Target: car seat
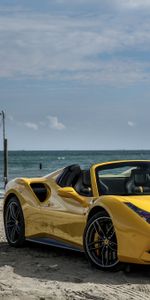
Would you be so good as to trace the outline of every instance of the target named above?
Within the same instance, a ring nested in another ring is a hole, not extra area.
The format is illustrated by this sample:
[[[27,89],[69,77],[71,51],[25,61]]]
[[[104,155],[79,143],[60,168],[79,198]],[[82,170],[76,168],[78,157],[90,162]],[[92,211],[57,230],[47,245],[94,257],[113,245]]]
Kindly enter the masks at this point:
[[[127,193],[129,194],[133,194],[148,193],[150,192],[150,170],[140,169],[134,169],[131,171],[131,175],[129,179],[126,184]]]

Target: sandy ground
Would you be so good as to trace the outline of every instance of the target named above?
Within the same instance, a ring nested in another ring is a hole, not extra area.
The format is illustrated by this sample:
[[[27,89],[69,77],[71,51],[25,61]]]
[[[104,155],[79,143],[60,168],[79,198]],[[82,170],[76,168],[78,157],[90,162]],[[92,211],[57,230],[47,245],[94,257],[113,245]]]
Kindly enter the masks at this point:
[[[122,271],[115,273],[103,272],[91,268],[83,254],[45,246],[40,246],[32,243],[27,244],[26,248],[17,249],[11,248],[7,243],[4,236],[2,213],[2,200],[0,203],[0,299],[19,299],[24,300],[37,299],[41,300],[50,299],[71,300],[75,299],[80,300],[91,299],[95,300],[114,299],[127,299],[146,300],[150,299],[150,267],[144,267],[134,266],[129,273]]]

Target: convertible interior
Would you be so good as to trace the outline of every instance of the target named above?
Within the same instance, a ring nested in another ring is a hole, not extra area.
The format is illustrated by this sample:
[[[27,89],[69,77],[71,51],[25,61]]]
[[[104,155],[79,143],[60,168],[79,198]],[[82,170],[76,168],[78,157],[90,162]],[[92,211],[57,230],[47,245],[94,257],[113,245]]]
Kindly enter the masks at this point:
[[[112,176],[110,175],[105,177],[101,176],[99,178],[99,189],[101,194],[118,195],[125,195],[146,194],[150,194],[150,170],[146,170],[141,168],[135,168],[131,170],[130,175],[131,176],[124,176],[120,174],[120,176]]]
[[[72,165],[67,167],[66,167],[61,174],[57,177],[56,181],[59,186],[62,187],[73,187],[76,191],[78,193],[81,195],[88,197],[92,197],[91,179],[90,174],[90,170],[81,170],[80,166],[78,165]]]
[[[136,167],[138,168],[133,168],[129,170],[129,174],[121,174],[116,176],[110,173],[104,176],[99,174],[97,177],[98,186],[100,195],[125,195],[146,194],[150,194],[150,170],[148,169],[140,168]],[[56,180],[57,184],[61,187],[73,187],[78,194],[88,197],[93,197],[91,183],[90,170],[82,170],[79,165],[75,164],[69,166],[64,169],[62,173],[58,176]]]

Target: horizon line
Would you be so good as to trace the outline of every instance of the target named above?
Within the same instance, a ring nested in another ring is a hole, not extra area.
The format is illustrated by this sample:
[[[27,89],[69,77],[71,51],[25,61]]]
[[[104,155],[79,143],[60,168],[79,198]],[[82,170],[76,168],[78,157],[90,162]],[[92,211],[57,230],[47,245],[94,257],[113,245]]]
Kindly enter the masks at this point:
[[[67,152],[72,151],[92,151],[90,152],[95,151],[150,151],[150,149],[9,149],[8,152],[15,151],[13,152],[17,151],[24,152],[34,151],[38,152],[43,151],[49,152],[56,151],[62,151],[64,152],[67,151],[65,152],[69,151]],[[1,151],[0,149],[0,152],[3,152],[3,148]]]

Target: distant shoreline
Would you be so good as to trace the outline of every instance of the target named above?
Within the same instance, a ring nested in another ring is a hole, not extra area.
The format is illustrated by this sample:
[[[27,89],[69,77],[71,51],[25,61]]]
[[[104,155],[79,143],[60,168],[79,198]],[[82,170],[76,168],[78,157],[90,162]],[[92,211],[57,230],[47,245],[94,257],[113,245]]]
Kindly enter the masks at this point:
[[[149,152],[150,150],[150,149],[112,149],[96,150],[87,150],[89,149],[83,150],[84,149],[78,150],[64,150],[60,149],[62,150],[8,150],[8,152],[119,152],[117,151],[122,152],[141,152],[141,151],[145,152]],[[4,152],[2,151],[4,150],[0,150],[0,153]]]

